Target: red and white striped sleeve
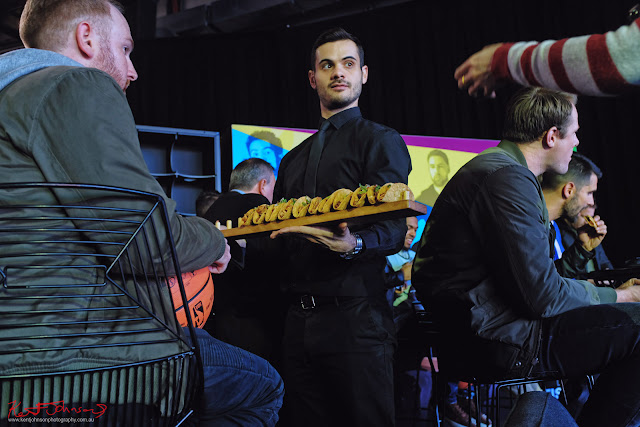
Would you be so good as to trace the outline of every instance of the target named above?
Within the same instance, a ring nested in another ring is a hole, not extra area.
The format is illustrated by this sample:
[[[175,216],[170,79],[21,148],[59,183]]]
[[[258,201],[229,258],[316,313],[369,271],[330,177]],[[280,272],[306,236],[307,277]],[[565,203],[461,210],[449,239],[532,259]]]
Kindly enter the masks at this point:
[[[579,94],[599,96],[616,95],[640,86],[640,17],[631,24],[623,26],[617,30],[606,33],[575,37],[556,41],[506,43],[496,50],[492,60],[492,72],[497,79],[508,79],[527,86],[542,86]]]

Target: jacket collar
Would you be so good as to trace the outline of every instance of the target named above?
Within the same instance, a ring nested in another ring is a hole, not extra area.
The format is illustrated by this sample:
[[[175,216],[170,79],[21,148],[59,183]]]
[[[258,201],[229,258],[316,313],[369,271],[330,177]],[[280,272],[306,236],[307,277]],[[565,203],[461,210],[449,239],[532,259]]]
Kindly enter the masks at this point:
[[[502,140],[497,147],[502,150],[513,159],[524,167],[528,168],[525,156],[520,149],[517,144],[508,140]]]

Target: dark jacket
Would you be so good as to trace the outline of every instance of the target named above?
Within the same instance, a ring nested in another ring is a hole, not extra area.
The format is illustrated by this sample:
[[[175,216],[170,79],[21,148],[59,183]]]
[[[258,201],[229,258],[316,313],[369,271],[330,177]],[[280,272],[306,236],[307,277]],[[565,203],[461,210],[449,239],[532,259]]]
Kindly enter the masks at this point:
[[[490,379],[525,376],[536,362],[542,320],[578,307],[616,301],[614,289],[597,288],[588,282],[563,278],[558,273],[551,257],[549,218],[540,184],[527,166],[526,160],[517,145],[503,140],[497,147],[485,151],[463,166],[443,190],[429,218],[417,252],[412,279],[420,300],[430,308],[450,341],[446,346],[446,355],[441,362],[443,367],[455,368],[457,373]]]

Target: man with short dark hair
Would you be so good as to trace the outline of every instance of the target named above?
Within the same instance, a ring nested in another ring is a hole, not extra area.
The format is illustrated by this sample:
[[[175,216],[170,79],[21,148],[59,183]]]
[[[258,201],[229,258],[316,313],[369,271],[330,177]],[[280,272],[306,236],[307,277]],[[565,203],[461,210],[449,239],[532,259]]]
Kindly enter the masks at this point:
[[[640,410],[640,392],[637,387],[640,376],[640,304],[613,304],[640,301],[639,279],[631,279],[617,289],[596,287],[587,281],[568,279],[559,275],[553,262],[548,213],[538,177],[545,172],[566,173],[574,149],[578,144],[578,119],[574,96],[544,88],[528,88],[517,93],[507,107],[504,137],[498,146],[484,151],[461,168],[447,184],[429,218],[415,259],[412,281],[421,299],[442,329],[444,341],[439,354],[439,365],[442,371],[484,381],[539,375],[567,378],[601,373],[578,420],[580,426],[638,426]]]
[[[344,223],[331,227],[288,227],[271,235],[284,241],[282,282],[290,304],[286,321],[284,343],[285,380],[288,390],[286,407],[290,409],[294,426],[318,426],[337,425],[360,426],[392,425],[394,421],[393,364],[395,332],[390,308],[386,300],[383,270],[386,256],[398,252],[402,247],[407,229],[405,219],[399,219],[351,227]],[[319,96],[321,119],[320,130],[288,153],[281,161],[274,198],[325,197],[341,188],[356,189],[361,184],[382,185],[388,182],[407,182],[411,166],[407,148],[400,135],[394,130],[363,118],[357,104],[368,75],[362,45],[355,37],[342,29],[334,29],[321,34],[312,48],[312,67],[308,73],[309,83]]]
[[[598,179],[603,175],[593,162],[579,153],[574,153],[568,167],[568,171],[564,174],[549,172],[543,173],[541,185],[554,232],[554,257],[560,276],[577,278],[585,273],[588,262],[592,260],[595,255],[595,250],[601,243],[607,232],[606,224],[598,217],[595,221],[596,227],[584,227],[576,234],[577,240],[574,244],[566,247],[562,245],[559,222],[574,222],[584,209],[594,204],[594,194],[597,189]]]
[[[133,42],[121,5],[115,0],[27,0],[20,22],[20,33],[26,48],[0,55],[0,182],[55,182],[123,186],[136,190],[159,194],[164,198],[181,268],[190,271],[208,267],[212,273],[224,272],[230,259],[229,247],[220,231],[207,221],[197,217],[183,217],[175,212],[175,202],[169,199],[146,167],[140,148],[137,131],[124,91],[138,76],[130,58]],[[200,423],[276,424],[283,394],[283,383],[276,371],[264,360],[213,338],[201,329],[196,330],[204,371],[200,403],[196,410]],[[145,346],[145,335],[141,334],[139,345],[110,347],[102,345],[79,351],[76,360],[48,360],[44,366],[39,358],[26,354],[22,359],[25,373],[39,373],[60,370],[86,369],[153,360],[165,356],[155,347]],[[42,188],[23,195],[37,201],[47,202],[56,198],[49,190]],[[143,331],[148,327],[143,319],[122,319],[123,329],[132,324]],[[161,350],[169,355],[176,354],[175,337],[170,337]],[[0,271],[16,263],[15,258],[0,253]],[[89,310],[92,298],[75,298],[79,309]],[[15,365],[0,357],[0,370],[15,369]],[[76,344],[77,335],[56,343],[60,346]],[[9,290],[2,286],[0,294],[4,300],[9,300]],[[100,334],[91,334],[91,339],[101,340]],[[38,303],[24,311],[34,310]]]

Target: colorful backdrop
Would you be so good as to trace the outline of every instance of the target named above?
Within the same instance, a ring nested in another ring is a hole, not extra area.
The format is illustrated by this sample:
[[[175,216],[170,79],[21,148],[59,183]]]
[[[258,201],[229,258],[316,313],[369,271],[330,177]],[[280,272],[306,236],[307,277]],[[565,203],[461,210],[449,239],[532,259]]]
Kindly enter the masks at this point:
[[[410,154],[413,168],[408,183],[415,195],[417,200],[429,206],[428,213],[418,217],[419,227],[415,242],[419,239],[434,200],[427,196],[433,183],[433,176],[428,162],[429,154],[434,150],[439,150],[439,157],[446,156],[448,163],[447,182],[456,171],[478,153],[487,148],[497,145],[498,140],[434,137],[430,136],[402,135]],[[262,158],[274,167],[276,174],[282,157],[290,150],[313,134],[317,130],[284,128],[234,124],[232,128],[232,162],[234,168],[240,162],[250,157]]]

